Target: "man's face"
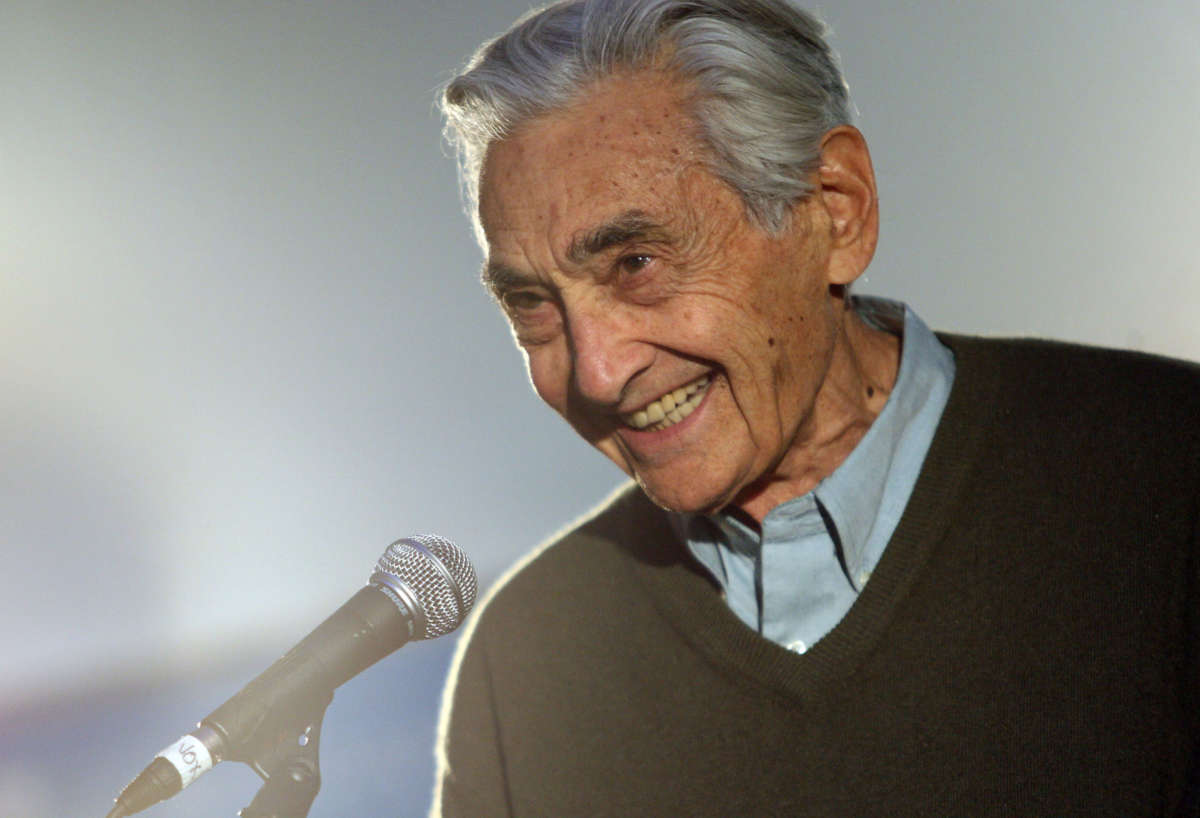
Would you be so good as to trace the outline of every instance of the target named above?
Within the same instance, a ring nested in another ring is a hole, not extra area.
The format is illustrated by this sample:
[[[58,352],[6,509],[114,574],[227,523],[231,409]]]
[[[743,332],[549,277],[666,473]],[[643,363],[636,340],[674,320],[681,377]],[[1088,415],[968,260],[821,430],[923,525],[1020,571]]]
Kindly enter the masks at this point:
[[[761,489],[797,454],[832,357],[839,313],[828,283],[829,236],[815,197],[794,207],[789,229],[774,237],[748,220],[737,193],[707,170],[692,118],[686,113],[678,86],[655,72],[610,79],[573,108],[534,120],[489,150],[481,178],[480,215],[487,243],[487,275],[525,354],[535,391],[587,440],[638,481],[658,504],[678,510],[711,512]]]

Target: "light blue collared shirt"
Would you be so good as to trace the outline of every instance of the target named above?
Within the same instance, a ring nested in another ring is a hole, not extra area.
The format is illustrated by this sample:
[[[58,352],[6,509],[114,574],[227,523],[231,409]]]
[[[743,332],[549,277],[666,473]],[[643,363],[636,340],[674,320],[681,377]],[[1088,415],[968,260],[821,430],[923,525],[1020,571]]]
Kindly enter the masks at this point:
[[[671,513],[672,524],[694,555],[720,585],[730,608],[741,620],[770,640],[802,653],[830,631],[846,614],[878,563],[910,497],[951,390],[955,369],[953,357],[915,313],[902,304],[881,299],[856,297],[853,307],[868,324],[902,336],[902,352],[897,381],[882,411],[845,461],[809,493],[784,502],[770,511],[763,520],[761,535],[741,519],[726,513],[710,516]]]

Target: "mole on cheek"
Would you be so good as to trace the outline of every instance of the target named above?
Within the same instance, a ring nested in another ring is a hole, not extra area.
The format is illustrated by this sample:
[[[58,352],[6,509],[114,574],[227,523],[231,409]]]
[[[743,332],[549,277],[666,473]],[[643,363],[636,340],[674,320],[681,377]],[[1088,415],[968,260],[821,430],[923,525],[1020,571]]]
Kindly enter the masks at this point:
[[[768,344],[771,348],[775,345],[776,341],[774,337],[769,337],[768,340]]]

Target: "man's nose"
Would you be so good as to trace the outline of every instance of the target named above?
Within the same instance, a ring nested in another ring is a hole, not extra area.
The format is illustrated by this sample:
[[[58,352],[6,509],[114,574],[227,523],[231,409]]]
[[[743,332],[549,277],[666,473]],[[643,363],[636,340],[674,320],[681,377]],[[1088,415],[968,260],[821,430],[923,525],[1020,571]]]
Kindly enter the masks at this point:
[[[620,403],[625,389],[638,373],[649,367],[654,355],[654,347],[641,339],[638,323],[622,306],[603,303],[594,303],[587,305],[580,305],[568,315],[574,386],[583,398],[598,405],[616,406]]]

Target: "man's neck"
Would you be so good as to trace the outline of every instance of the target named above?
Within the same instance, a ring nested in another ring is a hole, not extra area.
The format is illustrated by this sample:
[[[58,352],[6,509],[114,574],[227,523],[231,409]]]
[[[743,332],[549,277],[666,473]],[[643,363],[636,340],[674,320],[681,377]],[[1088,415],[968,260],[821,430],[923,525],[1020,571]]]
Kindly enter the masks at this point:
[[[749,487],[735,500],[734,505],[759,524],[770,510],[782,503],[808,492],[841,465],[861,440],[886,403],[897,379],[900,361],[901,339],[889,332],[871,327],[849,306],[843,310],[830,366],[816,398],[812,411],[784,456],[769,476]]]

